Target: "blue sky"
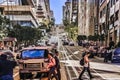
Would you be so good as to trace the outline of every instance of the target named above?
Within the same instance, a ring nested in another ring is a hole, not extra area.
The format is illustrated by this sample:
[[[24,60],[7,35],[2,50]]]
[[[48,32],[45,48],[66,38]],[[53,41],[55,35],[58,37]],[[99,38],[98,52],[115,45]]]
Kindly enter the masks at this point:
[[[62,7],[64,4],[66,0],[50,0],[51,11],[52,10],[53,10],[55,19],[57,21],[54,23],[58,24],[62,23]]]

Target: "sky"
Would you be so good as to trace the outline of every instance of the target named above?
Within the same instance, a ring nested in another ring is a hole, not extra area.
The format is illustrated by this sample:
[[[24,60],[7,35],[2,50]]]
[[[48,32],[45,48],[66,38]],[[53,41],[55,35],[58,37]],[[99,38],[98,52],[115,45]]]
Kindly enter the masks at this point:
[[[55,19],[55,23],[58,24],[62,23],[62,15],[63,15],[62,11],[62,7],[65,3],[66,0],[50,0],[50,7],[52,11],[53,9]]]

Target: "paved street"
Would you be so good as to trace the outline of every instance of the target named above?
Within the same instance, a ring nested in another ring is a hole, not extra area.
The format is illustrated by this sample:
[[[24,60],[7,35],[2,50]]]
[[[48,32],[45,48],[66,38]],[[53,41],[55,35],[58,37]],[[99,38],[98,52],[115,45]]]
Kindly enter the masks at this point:
[[[59,70],[60,68],[62,80],[77,80],[83,69],[85,70],[89,70],[89,66],[91,72],[93,76],[92,80],[120,80],[120,4],[120,0],[0,0],[0,80],[3,78],[10,77],[10,79],[13,74],[14,80],[18,80],[26,78],[33,78],[29,80],[48,80],[48,76],[54,80],[54,76],[59,77]],[[84,67],[80,65],[79,61],[83,58],[82,55],[84,47],[89,48],[89,52],[85,51],[85,56],[83,61]],[[89,74],[85,72],[81,79],[85,80],[90,80],[88,75]],[[90,59],[90,67],[89,65],[89,61],[88,57],[94,57]],[[58,72],[57,76],[52,73],[56,73],[56,69]],[[17,65],[15,68],[15,60],[17,61]],[[60,54],[58,61],[58,53]],[[58,64],[60,59],[60,65]],[[49,75],[50,72],[53,75]],[[119,63],[114,63],[118,61]],[[41,79],[34,79],[39,78]]]
[[[90,64],[91,66],[91,70],[92,74],[95,78],[92,80],[120,80],[120,65],[108,63],[103,63],[103,59],[93,58],[95,59],[89,59],[91,60]],[[69,50],[68,52],[64,50],[66,48],[64,47],[63,46],[63,51],[64,59],[60,61],[63,63],[65,63],[66,70],[67,72],[68,80],[77,80],[78,77],[80,72],[81,72],[82,68],[83,67],[79,65],[79,59],[81,58],[81,54],[80,56],[82,49],[80,46],[79,48],[77,47],[78,48],[72,47],[65,47]],[[83,79],[88,80],[88,78],[87,74],[84,74]],[[75,49],[79,49],[77,50],[75,52]],[[70,52],[71,50],[71,54]],[[77,53],[78,51],[78,55]]]

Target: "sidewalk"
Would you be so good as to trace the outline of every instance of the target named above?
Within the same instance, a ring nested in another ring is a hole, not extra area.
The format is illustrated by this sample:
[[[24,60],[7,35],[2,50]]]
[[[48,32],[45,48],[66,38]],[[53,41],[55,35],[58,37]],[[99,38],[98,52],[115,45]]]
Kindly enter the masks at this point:
[[[104,58],[99,58],[101,57],[94,56],[95,59],[102,60],[104,61]]]

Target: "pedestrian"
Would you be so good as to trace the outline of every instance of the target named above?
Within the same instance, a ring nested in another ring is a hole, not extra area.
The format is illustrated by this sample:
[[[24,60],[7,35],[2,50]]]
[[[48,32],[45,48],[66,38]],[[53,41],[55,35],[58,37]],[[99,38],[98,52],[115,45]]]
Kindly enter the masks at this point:
[[[7,60],[7,55],[3,54],[1,54],[0,59],[0,80],[14,80],[13,77],[13,69],[15,68],[16,64],[16,62],[14,61]]]
[[[56,80],[58,80],[56,69],[55,67],[56,63],[54,57],[53,59],[53,54],[49,52],[48,54],[48,58],[49,62],[47,66],[47,69],[51,69],[49,70],[48,79],[49,80],[52,78],[52,73],[53,75],[54,76]]]
[[[109,47],[111,50],[113,48],[115,44],[113,40],[112,42],[112,38],[110,38]]]
[[[58,51],[55,49],[55,53],[54,58],[56,62],[56,65],[55,65],[57,72],[58,80],[61,80],[61,76],[60,67],[60,62],[58,57],[59,55]]]
[[[85,71],[87,71],[90,77],[90,79],[93,78],[90,71],[90,66],[88,57],[90,56],[90,52],[86,52],[85,56],[84,57],[84,62],[83,69],[79,76],[79,80],[84,80],[82,79],[82,75],[83,75]]]
[[[109,59],[109,48],[105,48],[104,57],[104,62],[107,63]]]

